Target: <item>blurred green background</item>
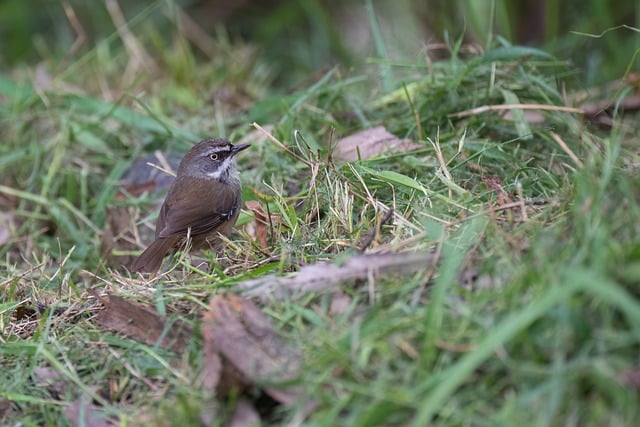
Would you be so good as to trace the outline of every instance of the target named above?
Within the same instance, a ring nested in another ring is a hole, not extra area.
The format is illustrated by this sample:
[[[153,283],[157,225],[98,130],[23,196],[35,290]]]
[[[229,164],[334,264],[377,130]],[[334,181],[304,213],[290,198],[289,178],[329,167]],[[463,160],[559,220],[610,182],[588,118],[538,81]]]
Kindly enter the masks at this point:
[[[221,0],[213,1],[191,0],[154,2],[130,0],[118,2],[128,23],[132,19],[147,30],[150,40],[159,35],[171,34],[168,27],[177,24],[163,14],[154,11],[180,8],[206,32],[217,37],[223,35],[233,41],[241,40],[257,46],[276,74],[276,83],[290,85],[309,73],[338,63],[353,66],[359,66],[376,52],[370,29],[369,12],[374,9],[383,34],[388,57],[393,59],[412,58],[438,43],[464,38],[465,42],[474,42],[484,48],[502,36],[511,43],[541,47],[563,59],[569,58],[584,84],[595,84],[620,77],[639,46],[640,1],[578,0],[456,0],[371,0],[319,0],[281,1]],[[80,30],[84,38],[77,51],[90,50],[97,41],[114,34],[115,27],[108,10],[111,0],[89,2],[81,0],[5,0],[0,3],[0,67],[6,69],[22,64],[32,64],[44,59],[59,58],[69,51]],[[79,25],[75,30],[70,22],[75,19]]]

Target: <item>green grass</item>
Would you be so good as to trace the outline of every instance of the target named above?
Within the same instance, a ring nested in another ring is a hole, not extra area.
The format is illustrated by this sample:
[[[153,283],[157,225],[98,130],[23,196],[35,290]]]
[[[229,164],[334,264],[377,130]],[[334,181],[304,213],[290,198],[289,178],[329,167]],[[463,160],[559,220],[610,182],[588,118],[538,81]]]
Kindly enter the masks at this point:
[[[625,374],[638,369],[640,344],[640,192],[638,168],[638,117],[615,115],[613,129],[600,130],[576,114],[554,110],[542,111],[541,122],[530,122],[522,110],[511,110],[511,121],[492,111],[458,117],[453,114],[483,106],[509,103],[564,105],[563,84],[581,86],[562,58],[497,40],[487,53],[468,56],[461,42],[451,42],[451,58],[429,63],[421,60],[393,61],[386,57],[381,33],[377,58],[364,70],[331,69],[312,82],[287,92],[269,87],[276,78],[253,46],[216,38],[217,58],[202,61],[177,27],[167,40],[134,20],[131,31],[147,47],[156,64],[128,80],[124,70],[135,62],[115,35],[73,60],[66,72],[55,73],[53,62],[42,65],[54,78],[46,87],[35,83],[32,69],[20,68],[0,77],[0,202],[11,240],[0,248],[0,397],[12,403],[2,423],[29,425],[69,425],[64,409],[81,397],[123,424],[195,425],[213,411],[217,424],[226,424],[238,399],[248,399],[259,408],[265,424],[284,424],[302,419],[306,425],[634,425],[639,416],[639,388],[625,381]],[[322,259],[340,262],[356,253],[361,240],[379,226],[368,252],[407,250],[437,252],[440,260],[436,269],[340,285],[349,304],[340,312],[331,311],[332,294],[322,293],[268,301],[260,306],[291,345],[304,356],[296,405],[275,407],[253,390],[243,397],[216,398],[197,386],[203,363],[201,338],[196,334],[182,355],[137,342],[101,328],[92,317],[100,307],[87,290],[119,294],[198,327],[209,296],[234,291],[234,283],[271,274],[285,274]],[[146,242],[145,222],[153,221],[155,196],[118,195],[120,180],[132,161],[153,150],[184,152],[197,139],[215,134],[237,140],[250,135],[253,147],[239,157],[245,200],[258,200],[281,220],[270,231],[270,246],[263,250],[244,229],[252,215],[245,211],[225,255],[209,275],[183,265],[153,284],[133,280],[101,251],[108,208],[125,208]],[[401,154],[387,153],[347,164],[329,158],[329,148],[339,137],[380,124],[396,135],[423,144],[421,149]],[[519,206],[499,210],[499,195],[485,183],[491,176]],[[249,125],[254,121],[266,127],[296,155],[290,155]],[[556,133],[583,164],[581,168],[554,139]],[[387,208],[395,209],[392,223],[379,224]],[[278,262],[262,263],[273,255]]]

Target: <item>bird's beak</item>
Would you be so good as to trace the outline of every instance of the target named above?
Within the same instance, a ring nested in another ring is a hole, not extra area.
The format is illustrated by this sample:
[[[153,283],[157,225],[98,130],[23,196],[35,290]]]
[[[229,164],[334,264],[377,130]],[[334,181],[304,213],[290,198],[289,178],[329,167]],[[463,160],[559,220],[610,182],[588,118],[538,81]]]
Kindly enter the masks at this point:
[[[234,155],[243,150],[249,147],[250,147],[251,144],[239,144],[241,145],[236,145],[231,147],[231,151]]]

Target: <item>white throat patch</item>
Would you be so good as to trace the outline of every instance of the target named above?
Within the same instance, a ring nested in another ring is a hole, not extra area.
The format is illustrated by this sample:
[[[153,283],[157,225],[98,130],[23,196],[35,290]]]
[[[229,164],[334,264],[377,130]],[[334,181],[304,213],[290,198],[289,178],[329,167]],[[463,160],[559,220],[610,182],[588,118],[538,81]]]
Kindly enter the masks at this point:
[[[233,161],[233,157],[231,156],[226,158],[223,161],[215,171],[207,173],[206,175],[211,178],[214,179],[219,179],[222,175],[227,173],[232,161]]]

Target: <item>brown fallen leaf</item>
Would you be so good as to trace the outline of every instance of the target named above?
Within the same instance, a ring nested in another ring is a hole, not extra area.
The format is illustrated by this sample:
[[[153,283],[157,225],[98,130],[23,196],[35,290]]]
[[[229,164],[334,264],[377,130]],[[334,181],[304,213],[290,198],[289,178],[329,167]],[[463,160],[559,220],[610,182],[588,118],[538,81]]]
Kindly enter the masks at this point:
[[[619,114],[625,112],[630,113],[640,110],[640,94],[629,94],[621,100],[613,99],[606,99],[585,104],[581,106],[585,112],[586,118],[592,122],[604,128],[610,128],[613,124],[613,111],[616,110]]]
[[[69,421],[74,426],[97,427],[110,427],[119,425],[115,422],[107,419],[106,415],[97,410],[96,406],[93,405],[86,400],[88,399],[78,398],[71,405],[65,409],[64,414]]]
[[[229,427],[257,427],[262,425],[260,417],[258,413],[251,403],[244,400],[239,400],[236,404],[229,423]]]
[[[14,221],[14,216],[13,212],[0,212],[0,247],[6,245],[11,239],[11,231],[16,229]]]
[[[494,175],[486,175],[482,177],[483,184],[484,183],[488,190],[494,192],[497,196],[497,205],[500,206],[508,204],[513,203],[513,201],[504,188],[500,178]]]
[[[329,313],[332,315],[338,315],[343,314],[352,303],[352,297],[338,290],[338,291],[334,292],[331,298]]]
[[[11,400],[10,400],[6,398],[0,398],[0,420],[4,420],[8,418],[13,412],[12,404]]]
[[[361,131],[340,139],[337,143],[332,154],[333,157],[347,161],[354,161],[360,159],[368,159],[384,152],[400,153],[420,149],[424,146],[407,139],[401,139],[387,131],[383,125],[372,128]]]
[[[266,301],[272,298],[282,299],[296,293],[325,292],[331,291],[341,283],[358,279],[367,279],[388,273],[401,274],[411,274],[428,267],[437,260],[436,255],[428,253],[399,253],[395,254],[369,254],[353,256],[339,265],[326,262],[322,262],[302,267],[294,277],[283,277],[271,275],[238,283],[235,287],[245,295]]]
[[[124,193],[136,196],[141,194],[145,191],[156,191],[165,190],[169,188],[175,179],[173,173],[177,168],[182,157],[179,153],[171,152],[164,154],[160,152],[155,152],[136,159],[131,164],[123,175],[121,183]],[[125,196],[119,196],[121,199]]]
[[[633,112],[640,110],[640,87],[638,83],[640,78],[640,74],[632,72],[626,75],[624,79],[617,79],[602,85],[575,92],[569,94],[567,102],[581,107],[584,112],[585,118],[597,126],[603,129],[610,129],[614,124],[613,110],[617,110],[618,114]],[[624,97],[620,98],[620,93],[625,93]]]
[[[128,337],[149,345],[156,345],[160,339],[160,346],[176,352],[185,351],[189,339],[193,333],[192,328],[187,324],[179,320],[171,321],[144,306],[115,295],[109,295],[108,300],[98,296],[96,292],[92,292],[94,296],[101,301],[105,308],[95,316],[96,321],[103,327],[114,330]]]
[[[640,365],[632,369],[622,372],[619,377],[621,382],[631,388],[635,390],[640,390]]]
[[[139,249],[134,232],[136,222],[132,213],[132,208],[124,206],[106,207],[106,216],[105,227],[102,234],[101,250],[107,265],[118,267],[122,265],[126,266],[131,264],[135,258],[135,251]]]
[[[285,404],[292,404],[296,396],[295,391],[290,388],[279,388],[277,384],[294,379],[298,374],[300,359],[298,355],[280,336],[257,306],[251,301],[232,294],[221,296],[215,296],[211,298],[208,311],[203,316],[201,329],[204,342],[205,362],[204,374],[219,375],[219,384],[209,380],[204,381],[209,387],[215,386],[218,391],[222,390],[227,391],[234,387],[253,384],[265,387],[265,392],[274,399]],[[224,372],[238,374],[231,384],[224,384]],[[222,362],[222,370],[218,367]]]
[[[255,237],[259,244],[262,249],[266,249],[268,246],[267,238],[268,232],[268,223],[267,216],[261,206],[259,201],[253,200],[245,202],[246,208],[253,212],[254,216],[255,233]]]
[[[60,372],[50,367],[37,366],[34,370],[34,374],[36,386],[42,388],[46,388],[48,392],[55,396],[64,396],[68,388],[64,379]]]

